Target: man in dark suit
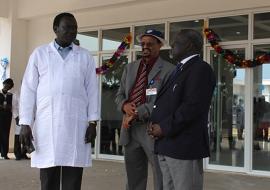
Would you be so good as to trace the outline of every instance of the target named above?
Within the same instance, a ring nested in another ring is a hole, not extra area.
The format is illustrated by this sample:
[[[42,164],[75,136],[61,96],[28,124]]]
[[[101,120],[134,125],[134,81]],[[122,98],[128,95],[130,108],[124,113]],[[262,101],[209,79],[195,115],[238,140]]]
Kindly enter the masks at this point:
[[[162,178],[160,169],[158,163],[157,157],[154,153],[154,141],[147,134],[147,125],[153,106],[157,94],[161,87],[167,80],[174,66],[159,57],[160,49],[165,43],[164,37],[161,32],[154,30],[147,30],[143,35],[137,36],[142,48],[142,58],[132,63],[126,65],[123,72],[119,89],[116,95],[116,102],[118,109],[122,111],[124,115],[120,136],[120,144],[124,146],[124,154],[127,177],[127,190],[146,190],[148,167],[148,160],[152,167],[154,179],[154,190],[162,190]]]
[[[13,88],[14,84],[13,80],[10,78],[9,78],[3,81],[3,88],[0,93],[0,147],[1,157],[3,157],[5,159],[9,159],[8,155],[9,147],[9,140],[12,117],[12,113],[14,104],[14,99],[13,94],[8,91]]]
[[[209,64],[203,61],[199,55],[203,46],[203,39],[200,33],[190,29],[186,29],[180,31],[177,35],[172,45],[172,56],[178,63],[176,68],[173,72],[168,81],[158,93],[153,109],[148,130],[149,135],[156,139],[155,144],[155,151],[158,155],[160,165],[163,177],[163,189],[170,190],[199,190],[203,189],[203,161],[202,159],[209,156],[208,127],[207,128],[209,110],[212,94],[216,83],[213,71]]]

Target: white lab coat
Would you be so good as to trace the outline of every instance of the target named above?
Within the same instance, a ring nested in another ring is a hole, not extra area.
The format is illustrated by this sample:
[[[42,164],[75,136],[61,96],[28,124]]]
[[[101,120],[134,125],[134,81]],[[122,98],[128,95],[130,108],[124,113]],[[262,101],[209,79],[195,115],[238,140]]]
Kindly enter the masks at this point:
[[[90,144],[85,144],[84,139],[86,130],[88,125],[88,121],[99,120],[100,114],[99,92],[94,59],[86,49],[73,45],[73,48],[64,61],[57,51],[53,43],[36,48],[30,57],[24,76],[22,84],[20,100],[20,124],[26,124],[31,126],[33,134],[35,150],[31,156],[31,167],[45,168],[56,166],[65,166],[84,167],[91,166],[91,148]]]

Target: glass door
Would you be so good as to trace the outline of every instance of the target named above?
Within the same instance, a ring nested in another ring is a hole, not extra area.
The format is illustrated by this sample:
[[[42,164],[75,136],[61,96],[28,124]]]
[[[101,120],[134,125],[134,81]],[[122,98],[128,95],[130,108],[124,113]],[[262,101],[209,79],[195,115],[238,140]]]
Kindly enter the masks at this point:
[[[233,170],[243,170],[244,164],[246,130],[245,125],[245,91],[246,87],[245,76],[245,69],[236,68],[231,64],[227,63],[223,57],[215,52],[212,48],[207,48],[207,56],[208,63],[210,63],[215,73],[217,82],[212,101],[209,117],[209,132],[210,140],[209,138],[211,155],[209,159],[206,167],[212,169],[219,169],[232,171]],[[242,58],[246,58],[246,50],[244,47],[228,46],[227,48],[234,52],[237,55]]]
[[[100,131],[99,154],[99,158],[107,158],[112,159],[110,158],[121,159],[114,156],[121,156],[122,158],[123,152],[123,147],[119,143],[120,130],[121,126],[122,118],[122,113],[117,110],[117,106],[114,101],[115,101],[115,96],[119,87],[122,74],[125,65],[128,64],[128,56],[124,55],[118,60],[116,62],[110,70],[106,74],[101,76],[101,114]],[[111,55],[102,55],[102,64],[108,61],[111,57]]]
[[[270,132],[269,134],[270,126],[270,63],[264,64],[253,69],[253,136],[252,167],[253,170],[260,171],[270,172],[270,167],[269,163],[270,157]],[[254,57],[260,56],[270,51],[270,44],[264,44],[262,45],[255,45],[253,49]]]

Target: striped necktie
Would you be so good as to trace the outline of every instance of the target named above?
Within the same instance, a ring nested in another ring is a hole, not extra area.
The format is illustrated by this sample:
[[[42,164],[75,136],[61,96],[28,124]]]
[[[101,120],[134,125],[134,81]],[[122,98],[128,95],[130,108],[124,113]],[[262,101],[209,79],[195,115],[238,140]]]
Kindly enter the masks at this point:
[[[129,98],[129,102],[132,102],[136,104],[136,106],[140,105],[140,104],[144,103],[144,94],[142,93],[146,93],[147,79],[147,65],[145,64],[143,64],[143,66],[139,76],[134,87],[132,92],[131,93]]]

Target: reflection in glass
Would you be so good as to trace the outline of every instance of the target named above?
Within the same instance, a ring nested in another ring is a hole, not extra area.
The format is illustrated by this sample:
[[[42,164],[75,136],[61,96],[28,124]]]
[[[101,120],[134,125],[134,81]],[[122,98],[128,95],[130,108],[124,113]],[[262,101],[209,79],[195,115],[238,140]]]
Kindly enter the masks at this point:
[[[219,36],[222,42],[223,41],[228,41],[243,40],[247,40],[248,38],[248,15],[241,15],[239,16],[224,17],[218,18],[213,18],[209,19],[209,28],[213,29]]]
[[[98,31],[90,31],[88,32],[81,32],[77,34],[77,39],[79,40],[80,44],[80,46],[89,50],[90,51],[98,51]]]
[[[116,50],[123,40],[123,38],[129,34],[130,32],[130,28],[117,28],[119,29],[115,29],[103,30],[102,33],[102,50]]]
[[[254,67],[253,96],[253,170],[261,170],[270,171],[270,167],[269,163],[270,157],[270,144],[269,139],[270,117],[270,96],[269,98],[270,92],[270,63],[268,64],[264,64],[255,68]],[[265,53],[270,52],[270,44],[266,45],[260,45],[254,46],[254,58]]]
[[[139,43],[136,39],[137,36],[145,33],[146,30],[150,29],[154,29],[159,31],[163,33],[164,35],[165,33],[165,24],[155,24],[153,25],[137,26],[135,28],[135,35],[134,35],[135,37],[134,42],[135,48],[139,48],[139,46],[140,48]]]
[[[254,17],[254,39],[269,38],[270,38],[270,13],[261,13],[259,14],[255,14]]]
[[[185,29],[193,29],[201,33],[202,33],[204,21],[202,20],[196,20],[192,21],[188,21],[178,22],[170,23],[170,38],[169,36],[170,40],[169,43],[171,44],[173,41],[176,35],[180,30]]]
[[[209,122],[210,142],[211,156],[209,160],[209,164],[242,167],[244,166],[244,118],[245,112],[244,108],[245,88],[245,74],[244,69],[235,69],[232,65],[227,63],[224,59],[213,50],[209,52],[211,56],[210,62],[216,75],[217,80],[217,84],[212,101],[210,113],[210,124]],[[245,58],[245,53],[244,49],[233,49],[232,51],[237,54],[242,58]]]
[[[122,119],[122,112],[118,111],[116,105],[114,101],[115,99],[115,95],[120,85],[120,82],[124,66],[129,62],[127,56],[122,56],[114,65],[109,72],[102,76],[102,83],[101,116],[102,119],[101,124],[101,135],[100,150],[100,154],[104,154],[123,155],[122,145],[121,147],[119,144],[120,131]],[[104,56],[102,60],[103,64],[110,59],[110,56]]]

